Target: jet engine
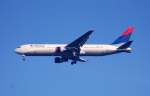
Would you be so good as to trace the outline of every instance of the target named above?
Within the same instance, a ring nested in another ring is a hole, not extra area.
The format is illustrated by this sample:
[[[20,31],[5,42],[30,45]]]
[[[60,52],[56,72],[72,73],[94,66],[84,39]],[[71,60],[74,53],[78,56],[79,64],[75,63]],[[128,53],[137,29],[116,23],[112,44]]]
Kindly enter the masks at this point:
[[[55,58],[55,63],[62,63],[63,62],[62,58],[58,57]]]
[[[56,57],[55,59],[55,63],[60,63],[69,61],[68,60],[68,58],[66,58]]]

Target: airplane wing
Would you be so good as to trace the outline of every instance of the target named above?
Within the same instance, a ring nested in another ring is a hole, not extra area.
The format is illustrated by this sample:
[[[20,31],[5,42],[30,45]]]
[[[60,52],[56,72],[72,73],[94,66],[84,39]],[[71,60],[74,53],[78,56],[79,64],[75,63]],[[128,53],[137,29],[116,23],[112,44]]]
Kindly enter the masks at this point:
[[[88,39],[91,34],[92,34],[93,30],[90,30],[84,34],[80,37],[75,40],[66,46],[66,48],[79,48],[83,46]]]
[[[85,60],[84,60],[79,57],[80,53],[80,47],[82,47],[86,42],[91,34],[92,34],[93,30],[90,30],[84,34],[80,37],[75,40],[66,46],[64,47],[67,49],[62,52],[62,58],[66,58],[74,60],[70,63],[72,64],[76,64],[76,61],[85,62]]]

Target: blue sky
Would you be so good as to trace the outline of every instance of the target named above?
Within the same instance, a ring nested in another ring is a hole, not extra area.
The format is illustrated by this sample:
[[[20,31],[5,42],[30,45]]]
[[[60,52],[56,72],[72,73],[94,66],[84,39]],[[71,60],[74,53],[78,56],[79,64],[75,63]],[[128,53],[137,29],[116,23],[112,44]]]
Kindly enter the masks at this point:
[[[149,43],[150,39],[149,24],[150,26],[150,5],[149,7],[150,1],[148,0],[0,0],[0,45],[1,43],[0,52],[0,96],[70,96],[150,96],[150,75],[150,68],[149,53],[150,47]],[[27,61],[25,62],[22,61],[20,56],[14,53],[14,49],[18,46],[22,44],[31,43],[68,43],[76,38],[90,29],[94,29],[95,31],[90,38],[87,43],[111,43],[128,26],[134,26],[135,32],[132,37],[134,41],[133,46],[132,44],[133,51],[131,54],[127,54],[123,53],[104,57],[84,57],[90,61],[83,63],[79,62],[76,66],[71,66],[70,63],[66,63],[58,65],[53,63],[53,57],[27,57]]]

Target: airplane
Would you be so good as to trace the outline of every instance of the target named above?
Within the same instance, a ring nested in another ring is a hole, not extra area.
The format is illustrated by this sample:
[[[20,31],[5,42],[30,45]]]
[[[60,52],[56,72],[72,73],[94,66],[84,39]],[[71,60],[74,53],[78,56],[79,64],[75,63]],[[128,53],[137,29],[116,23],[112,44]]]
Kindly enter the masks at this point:
[[[126,52],[127,53],[131,53],[131,50],[130,45],[131,45],[133,41],[131,39],[130,41],[131,34],[132,34],[134,30],[133,27],[129,26],[115,41],[110,44],[85,44],[87,40],[88,40],[90,36],[94,31],[92,30],[90,30],[84,34],[83,35],[72,42],[68,44],[28,44],[22,45],[16,48],[15,51],[17,54],[22,55],[23,59],[24,60],[25,60],[25,56],[55,56],[54,62],[59,64],[60,63],[66,62],[70,60],[71,60],[71,64],[75,64],[78,62],[76,61],[82,62],[86,62],[87,60],[81,58],[81,56],[103,56],[110,55],[118,53]]]

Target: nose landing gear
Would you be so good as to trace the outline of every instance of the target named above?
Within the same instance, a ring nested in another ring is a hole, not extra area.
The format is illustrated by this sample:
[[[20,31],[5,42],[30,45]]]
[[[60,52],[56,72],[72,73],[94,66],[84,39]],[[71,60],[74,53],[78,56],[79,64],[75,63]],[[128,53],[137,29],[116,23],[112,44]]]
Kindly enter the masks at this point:
[[[22,55],[22,61],[26,61],[25,55]]]

